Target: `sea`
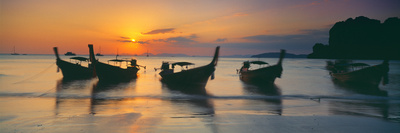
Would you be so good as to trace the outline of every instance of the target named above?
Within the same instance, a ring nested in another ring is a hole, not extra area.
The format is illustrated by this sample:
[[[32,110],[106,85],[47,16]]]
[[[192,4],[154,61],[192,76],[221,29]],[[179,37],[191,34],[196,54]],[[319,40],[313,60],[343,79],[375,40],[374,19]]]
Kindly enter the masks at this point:
[[[174,62],[185,61],[194,63],[193,67],[203,66],[211,62],[212,57],[169,57],[121,56],[117,58],[132,58],[137,59],[137,63],[147,67],[139,70],[137,79],[127,82],[104,84],[99,82],[97,78],[82,80],[64,80],[61,71],[57,68],[55,55],[0,55],[0,132],[166,132],[293,132],[395,132],[400,131],[400,61],[396,60],[389,61],[389,84],[381,85],[376,89],[348,86],[333,81],[325,67],[327,59],[285,58],[283,62],[283,72],[281,78],[277,78],[273,86],[267,87],[244,83],[240,80],[237,71],[244,61],[258,60],[267,62],[272,65],[276,64],[279,58],[236,58],[220,57],[214,75],[214,79],[210,79],[206,85],[204,93],[190,93],[178,89],[170,88],[160,81],[159,71],[154,68],[160,68],[162,61]],[[355,60],[352,62],[360,62],[372,65],[380,64],[383,60]],[[102,63],[117,57],[107,55],[97,57]],[[70,61],[70,56],[61,55],[62,60]],[[176,66],[175,70],[185,69]],[[252,68],[262,67],[256,65]]]

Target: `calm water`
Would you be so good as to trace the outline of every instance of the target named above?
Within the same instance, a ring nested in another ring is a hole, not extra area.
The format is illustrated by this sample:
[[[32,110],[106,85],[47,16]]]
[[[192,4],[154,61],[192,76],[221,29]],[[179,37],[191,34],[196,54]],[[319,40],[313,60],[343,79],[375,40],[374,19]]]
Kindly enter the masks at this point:
[[[324,68],[326,60],[310,59],[284,59],[282,78],[276,80],[274,87],[267,88],[241,83],[235,70],[240,68],[243,61],[250,60],[261,60],[273,64],[277,63],[277,58],[220,58],[215,74],[215,79],[208,82],[205,93],[190,93],[170,88],[159,81],[160,77],[153,69],[160,66],[162,61],[189,61],[195,63],[196,67],[208,64],[212,57],[133,57],[138,60],[138,64],[147,66],[147,70],[141,69],[137,79],[127,83],[111,84],[99,83],[97,79],[73,81],[63,81],[61,72],[57,72],[54,55],[21,55],[17,56],[5,55],[0,55],[0,130],[8,132],[190,132],[263,132],[266,127],[272,132],[311,131],[324,131],[330,128],[334,130],[341,131],[334,126],[330,126],[329,122],[335,122],[339,127],[342,122],[338,119],[356,118],[355,122],[380,122],[382,127],[400,127],[400,61],[390,61],[389,84],[384,86],[380,85],[379,90],[367,91],[333,83],[328,73]],[[381,63],[381,60],[364,60],[358,61],[373,65]],[[99,61],[105,62],[115,56],[102,56]],[[68,57],[62,56],[63,60],[69,60]],[[295,128],[291,125],[300,125]],[[316,123],[318,117],[320,121]],[[346,122],[354,122],[350,120]],[[355,125],[355,129],[359,128]]]

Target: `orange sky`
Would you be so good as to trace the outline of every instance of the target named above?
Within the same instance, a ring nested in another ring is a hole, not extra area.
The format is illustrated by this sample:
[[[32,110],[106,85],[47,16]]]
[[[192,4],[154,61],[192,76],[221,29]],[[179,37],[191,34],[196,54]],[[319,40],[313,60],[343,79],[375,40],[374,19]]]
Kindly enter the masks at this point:
[[[0,53],[11,53],[15,45],[17,53],[36,54],[53,54],[52,47],[58,46],[61,54],[70,51],[80,54],[88,54],[87,44],[94,44],[96,53],[100,47],[103,54],[116,54],[118,48],[119,54],[141,54],[147,51],[154,54],[167,53],[181,53],[191,55],[212,55],[215,46],[221,46],[221,55],[232,55],[257,54],[267,52],[276,52],[280,49],[287,49],[289,53],[306,54],[311,53],[313,45],[318,42],[327,44],[329,35],[328,31],[335,22],[345,20],[351,17],[364,16],[383,21],[389,17],[400,17],[400,2],[396,0],[297,0],[290,1],[272,0],[141,0],[69,0],[65,1],[45,0],[2,0],[0,4]],[[135,42],[129,41],[135,38]]]

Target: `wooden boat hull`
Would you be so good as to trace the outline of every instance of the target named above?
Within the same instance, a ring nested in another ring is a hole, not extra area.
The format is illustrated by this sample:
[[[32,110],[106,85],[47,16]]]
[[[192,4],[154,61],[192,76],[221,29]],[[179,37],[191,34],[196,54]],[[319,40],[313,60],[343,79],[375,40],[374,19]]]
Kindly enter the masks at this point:
[[[369,67],[355,71],[342,73],[333,73],[331,72],[330,74],[334,80],[344,83],[358,84],[360,85],[367,86],[378,87],[383,77],[387,76],[389,69],[388,63],[383,63],[378,65]]]
[[[130,67],[126,68],[126,69],[111,65],[96,61],[95,65],[96,73],[99,79],[99,81],[125,81],[137,78],[137,73],[139,70],[138,68],[134,67]]]
[[[164,71],[163,71],[159,73],[162,78],[161,81],[164,83],[169,84],[175,86],[177,85],[182,86],[196,86],[196,88],[203,88],[207,85],[208,80],[215,70],[215,66],[217,65],[219,53],[219,49],[220,47],[218,46],[215,51],[215,53],[213,59],[210,64],[200,67],[181,71],[181,72],[172,73],[168,73]]]
[[[165,83],[175,84],[188,85],[200,86],[204,86],[206,85],[209,78],[215,70],[215,69],[214,65],[209,65],[201,67],[192,69],[191,69],[175,73],[169,74],[160,73],[161,78],[162,77],[161,81]]]
[[[281,76],[283,69],[281,65],[273,65],[275,66],[271,66],[249,71],[243,72],[240,73],[240,80],[241,80],[248,83],[252,83],[269,84],[273,84],[276,78]]]
[[[56,65],[60,68],[63,75],[63,78],[66,79],[72,80],[75,79],[86,79],[95,77],[92,66],[89,63],[89,67],[85,67],[78,64],[76,64],[62,60],[59,56],[57,47],[55,47],[53,48],[56,58]]]
[[[277,77],[280,78],[283,70],[282,66],[282,62],[285,55],[286,51],[282,49],[280,53],[280,57],[278,63],[275,65],[270,66],[257,69],[253,70],[249,70],[245,71],[240,70],[239,76],[240,80],[247,83],[261,85],[269,85],[274,84],[275,80]]]
[[[93,70],[92,68],[84,67],[80,65],[71,63],[60,59],[57,59],[56,63],[59,68],[60,68],[64,78],[67,79],[83,79],[92,78],[93,76]]]
[[[137,78],[137,73],[139,70],[139,68],[135,67],[122,68],[117,66],[115,66],[100,62],[99,61],[95,59],[95,57],[93,49],[93,45],[89,44],[88,47],[89,47],[90,59],[90,60],[94,66],[95,72],[97,76],[101,82],[122,82],[129,81],[133,79]]]

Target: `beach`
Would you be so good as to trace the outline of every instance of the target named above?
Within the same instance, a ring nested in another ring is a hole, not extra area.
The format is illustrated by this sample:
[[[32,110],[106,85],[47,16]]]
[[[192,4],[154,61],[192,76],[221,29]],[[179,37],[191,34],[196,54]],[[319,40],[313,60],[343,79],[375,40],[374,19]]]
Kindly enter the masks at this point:
[[[274,65],[278,58],[227,58],[221,57],[215,70],[215,79],[208,81],[204,91],[200,92],[183,91],[161,83],[159,73],[153,69],[161,66],[162,61],[190,61],[195,63],[195,67],[205,65],[211,61],[211,57],[152,57],[134,56],[140,65],[145,65],[147,69],[140,69],[138,78],[128,82],[114,83],[107,83],[99,82],[97,78],[82,80],[63,80],[61,72],[57,72],[54,55],[28,55],[22,56],[0,55],[0,132],[7,132],[170,132],[296,132],[395,132],[400,130],[400,61],[390,61],[389,84],[384,86],[380,85],[378,90],[360,90],[334,83],[325,68],[326,60],[320,59],[283,59],[283,73],[281,78],[276,79],[275,85],[267,87],[243,83],[239,79],[236,69],[240,68],[243,61],[252,60],[262,60]],[[382,60],[356,60],[373,65],[380,64]],[[103,62],[116,56],[105,56],[98,59]],[[70,60],[65,56],[61,56],[65,60]]]

